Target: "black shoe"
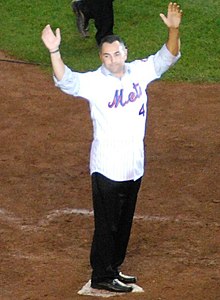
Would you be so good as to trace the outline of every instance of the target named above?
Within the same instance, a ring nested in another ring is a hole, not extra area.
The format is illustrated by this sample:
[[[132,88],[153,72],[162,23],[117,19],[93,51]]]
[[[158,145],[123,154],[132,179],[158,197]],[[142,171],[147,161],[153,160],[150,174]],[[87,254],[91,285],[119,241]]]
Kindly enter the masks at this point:
[[[72,9],[76,16],[76,25],[79,32],[83,37],[88,37],[88,31],[89,19],[86,15],[83,8],[84,4],[82,0],[73,0],[71,4]]]
[[[137,278],[133,276],[126,275],[121,272],[120,271],[117,277],[120,281],[126,284],[132,283],[136,283],[137,282]]]
[[[113,292],[120,292],[124,293],[133,291],[131,286],[128,286],[121,282],[117,279],[109,279],[101,282],[95,283],[90,284],[92,285],[90,286],[95,289],[107,290]]]

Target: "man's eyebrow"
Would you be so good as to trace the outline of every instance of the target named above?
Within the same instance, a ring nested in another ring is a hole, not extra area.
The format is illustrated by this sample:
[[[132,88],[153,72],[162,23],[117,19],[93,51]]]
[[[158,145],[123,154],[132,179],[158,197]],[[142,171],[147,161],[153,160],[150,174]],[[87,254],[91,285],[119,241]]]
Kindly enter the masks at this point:
[[[103,55],[108,55],[120,53],[120,51],[118,50],[114,52],[104,52]]]

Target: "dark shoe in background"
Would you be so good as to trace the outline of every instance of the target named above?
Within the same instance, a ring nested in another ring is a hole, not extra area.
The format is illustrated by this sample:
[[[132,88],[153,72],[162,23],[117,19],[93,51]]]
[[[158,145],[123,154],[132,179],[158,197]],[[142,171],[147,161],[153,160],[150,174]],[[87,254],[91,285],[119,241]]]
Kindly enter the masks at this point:
[[[76,25],[79,32],[83,37],[88,37],[89,35],[88,30],[89,22],[89,18],[87,15],[86,8],[83,0],[73,0],[71,4],[72,9],[76,16]]]

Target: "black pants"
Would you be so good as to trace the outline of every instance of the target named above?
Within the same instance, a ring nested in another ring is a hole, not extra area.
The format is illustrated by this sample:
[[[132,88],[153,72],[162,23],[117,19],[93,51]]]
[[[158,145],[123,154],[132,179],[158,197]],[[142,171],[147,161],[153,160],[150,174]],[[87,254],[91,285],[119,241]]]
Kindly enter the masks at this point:
[[[98,45],[99,45],[101,40],[104,36],[113,34],[114,19],[113,4],[113,0],[84,0],[86,6],[88,10],[88,18],[94,19],[95,23],[95,26],[97,30],[95,38]]]
[[[130,180],[132,181],[119,182],[113,181],[98,173],[94,173],[92,176],[92,180],[93,202],[95,227],[90,257],[91,266],[93,270],[92,275],[92,282],[99,282],[105,279],[115,278],[118,273],[118,269],[123,262],[125,257],[130,235],[137,197],[141,182],[141,178],[136,181]]]

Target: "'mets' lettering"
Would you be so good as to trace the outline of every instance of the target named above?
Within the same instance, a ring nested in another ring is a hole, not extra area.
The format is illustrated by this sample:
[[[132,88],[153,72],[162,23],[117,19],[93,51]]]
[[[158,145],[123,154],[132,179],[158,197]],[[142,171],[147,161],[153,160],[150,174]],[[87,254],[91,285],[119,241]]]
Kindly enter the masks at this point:
[[[123,98],[123,89],[117,90],[116,89],[115,94],[112,102],[109,102],[108,105],[109,108],[113,108],[113,107],[117,108],[119,104],[123,107],[127,104],[131,102],[133,102],[137,100],[137,99],[141,97],[142,93],[141,86],[140,88],[139,83],[135,84],[136,83],[133,83],[133,87],[134,91],[130,92],[128,96],[127,100],[124,101]]]

